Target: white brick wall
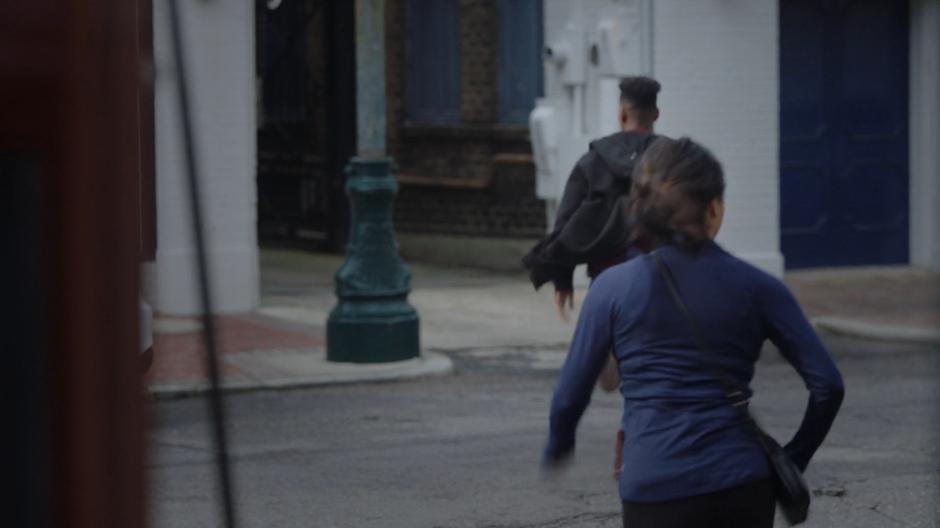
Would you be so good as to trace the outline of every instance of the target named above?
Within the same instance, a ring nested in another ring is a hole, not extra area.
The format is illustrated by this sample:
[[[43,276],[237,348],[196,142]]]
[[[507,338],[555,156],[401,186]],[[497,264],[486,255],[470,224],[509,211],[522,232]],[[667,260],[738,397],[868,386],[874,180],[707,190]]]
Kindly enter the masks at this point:
[[[657,130],[672,137],[687,135],[711,149],[723,164],[727,180],[726,219],[718,241],[731,251],[775,275],[782,275],[783,259],[779,249],[778,104],[778,37],[777,4],[776,0],[656,0],[654,11],[654,75],[663,85],[659,101],[661,116]]]
[[[718,240],[730,251],[778,276],[782,274],[783,258],[779,249],[778,105],[778,30],[777,0],[654,0],[653,4],[652,73],[663,85],[659,101],[661,116],[656,131],[671,136],[687,135],[710,148],[723,163],[728,184],[726,221]],[[641,13],[640,0],[545,0],[545,40],[550,43],[567,22],[577,21],[591,27],[606,13],[616,16]],[[559,91],[549,72],[546,76],[546,94],[551,95]]]
[[[201,164],[204,210],[216,309],[221,312],[249,311],[257,307],[259,295],[258,253],[256,231],[256,145],[254,59],[254,12],[252,2],[181,2],[195,132]],[[145,268],[145,285],[148,299],[157,311],[175,314],[193,314],[199,311],[188,205],[172,58],[165,2],[154,2],[154,50],[157,73],[155,90],[156,108],[157,252],[156,261]]]

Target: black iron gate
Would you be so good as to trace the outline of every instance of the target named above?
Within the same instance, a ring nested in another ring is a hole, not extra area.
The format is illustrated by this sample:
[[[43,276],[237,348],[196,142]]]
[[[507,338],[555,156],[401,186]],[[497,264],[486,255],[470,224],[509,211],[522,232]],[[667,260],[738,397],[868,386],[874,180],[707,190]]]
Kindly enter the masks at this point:
[[[354,42],[353,2],[342,0],[284,0],[275,9],[269,8],[267,2],[256,2],[257,73],[259,81],[258,144],[258,231],[261,244],[296,243],[318,249],[343,250],[348,230],[348,208],[344,193],[344,164],[355,151]]]

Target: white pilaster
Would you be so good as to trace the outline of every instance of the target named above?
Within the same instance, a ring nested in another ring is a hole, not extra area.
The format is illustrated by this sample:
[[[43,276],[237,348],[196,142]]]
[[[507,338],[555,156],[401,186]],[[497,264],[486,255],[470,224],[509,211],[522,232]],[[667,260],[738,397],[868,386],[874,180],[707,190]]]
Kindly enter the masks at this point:
[[[760,0],[729,2],[725,0],[656,0],[654,12],[654,73],[663,86],[659,99],[661,115],[656,131],[672,137],[687,135],[711,149],[723,165],[727,182],[725,223],[717,240],[731,252],[777,276],[782,274],[784,261],[779,246],[779,235],[778,5],[776,0]]]
[[[199,152],[205,220],[215,307],[218,312],[249,311],[257,307],[259,297],[258,251],[256,229],[256,154],[254,4],[250,2],[180,2],[195,136]],[[157,214],[157,250],[155,262],[144,267],[146,296],[156,311],[173,314],[194,314],[199,312],[188,198],[185,182],[184,161],[168,20],[165,2],[154,2],[155,105],[156,192]]]
[[[911,34],[910,49],[910,242],[912,264],[940,271],[940,0],[912,0],[910,15]]]

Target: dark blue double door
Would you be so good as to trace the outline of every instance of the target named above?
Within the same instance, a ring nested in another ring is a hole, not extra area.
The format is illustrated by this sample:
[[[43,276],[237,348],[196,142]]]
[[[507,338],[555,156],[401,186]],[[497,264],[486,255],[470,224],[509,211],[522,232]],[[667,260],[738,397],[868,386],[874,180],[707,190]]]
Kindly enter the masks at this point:
[[[780,149],[781,245],[788,267],[831,266],[906,263],[909,255],[908,98],[908,8],[906,0],[780,0]]]

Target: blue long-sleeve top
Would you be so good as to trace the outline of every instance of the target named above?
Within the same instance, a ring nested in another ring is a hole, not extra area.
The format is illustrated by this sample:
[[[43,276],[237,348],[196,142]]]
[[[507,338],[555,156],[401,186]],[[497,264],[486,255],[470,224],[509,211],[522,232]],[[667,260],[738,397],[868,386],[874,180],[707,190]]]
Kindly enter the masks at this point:
[[[544,455],[546,464],[567,457],[574,449],[576,427],[589,402],[597,378],[611,350],[615,354],[619,367],[624,408],[622,425],[625,436],[620,491],[622,500],[645,502],[666,500],[714,492],[768,477],[768,463],[744,412],[730,404],[714,369],[720,369],[751,397],[749,385],[763,343],[769,338],[802,377],[810,393],[807,409],[797,433],[783,448],[803,470],[826,435],[842,402],[844,390],[841,374],[788,289],[779,280],[734,257],[711,241],[695,254],[668,245],[657,249],[671,273],[682,297],[701,328],[702,337],[711,349],[704,353],[696,344],[692,328],[675,304],[650,254],[604,271],[589,288],[552,402],[549,439]]]

